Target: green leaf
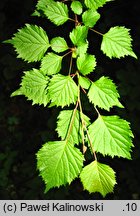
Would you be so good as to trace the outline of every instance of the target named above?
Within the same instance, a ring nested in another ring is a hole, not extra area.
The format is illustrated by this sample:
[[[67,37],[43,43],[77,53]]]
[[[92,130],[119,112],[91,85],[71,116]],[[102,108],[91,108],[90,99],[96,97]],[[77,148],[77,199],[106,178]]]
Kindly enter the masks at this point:
[[[86,6],[91,9],[96,10],[100,7],[101,7],[106,3],[112,0],[84,0]]]
[[[61,111],[58,117],[57,125],[57,129],[56,130],[58,134],[62,139],[63,140],[65,140],[68,134],[68,132],[72,121],[71,132],[68,141],[74,145],[75,144],[79,144],[81,142],[82,138],[82,127],[80,113],[78,110],[74,111],[75,110],[63,110],[65,111]],[[86,115],[82,115],[83,120],[84,118],[85,124],[87,127],[90,123],[90,120]]]
[[[57,55],[53,53],[49,53],[42,59],[41,66],[40,70],[43,71],[44,74],[51,75],[58,73],[61,70],[62,56]]]
[[[52,0],[38,0],[37,5],[36,6],[37,10],[42,10],[46,9],[46,6],[52,2],[54,1]]]
[[[115,57],[118,58],[130,55],[131,56],[135,58],[137,58],[137,57],[133,51],[132,49],[132,45],[131,43],[132,39],[129,33],[130,30],[124,27],[123,27],[115,26],[117,27],[112,27],[108,32],[103,35],[103,41],[102,39],[101,49],[105,55],[106,54],[109,58]]]
[[[120,97],[116,88],[116,86],[111,79],[108,78],[103,76],[98,80],[96,82],[92,82],[92,84],[89,90],[88,95],[90,102],[94,103],[94,105],[109,111],[113,106],[117,106],[121,108],[123,108],[123,105],[119,102],[118,98]]]
[[[72,144],[68,143],[65,141],[55,141],[53,142],[49,142],[44,145],[43,146],[38,152],[37,155],[37,166],[40,172],[40,174],[45,182],[46,186],[46,193],[50,188],[57,187],[58,187],[62,185],[66,185],[68,183],[70,184],[79,174],[82,168],[83,164],[84,158],[82,154],[79,149],[75,148]]]
[[[85,89],[89,89],[89,88],[91,84],[90,80],[88,78],[81,76],[79,76],[79,83],[81,87]]]
[[[32,70],[24,73],[26,74],[22,77],[21,88],[22,93],[29,99],[27,100],[32,100],[33,102],[33,104],[39,104],[39,105],[43,104],[45,107],[49,102],[49,97],[47,93],[47,87],[49,80],[49,78],[43,75],[39,70],[35,69]]]
[[[78,87],[70,76],[66,76],[59,74],[58,75],[54,75],[50,82],[49,87],[49,92],[51,100],[53,104],[54,105],[63,107],[67,105],[68,106],[72,103],[74,103],[75,105],[78,95]]]
[[[119,118],[119,116],[99,116],[97,120],[92,124],[89,127],[89,132],[91,140],[92,143],[95,151],[100,153],[104,155],[109,155],[113,157],[116,156],[131,159],[130,150],[131,152],[131,147],[133,146],[132,141],[133,135],[128,122],[124,120]]]
[[[18,31],[10,41],[7,42],[9,42],[13,45],[16,50],[17,54],[18,54],[18,58],[21,58],[29,62],[33,62],[41,60],[41,59],[47,50],[50,45],[49,44],[48,36],[47,36],[45,31],[42,28],[35,25],[32,25],[26,24],[26,26]]]
[[[20,88],[16,90],[11,94],[11,97],[23,95],[22,88]]]
[[[73,1],[71,4],[71,8],[74,13],[78,15],[80,15],[81,14],[83,9],[82,6],[81,2],[77,1]]]
[[[61,2],[56,2],[52,1],[52,2],[48,4],[46,10],[45,9],[44,13],[48,18],[49,20],[50,18],[50,21],[59,26],[60,25],[64,24],[69,18],[68,15],[68,9],[67,5]]]
[[[115,173],[113,169],[109,166],[98,162],[96,161],[95,161],[84,167],[80,175],[80,178],[85,190],[87,190],[91,193],[97,192],[101,193],[104,198],[108,193],[113,192],[114,185],[116,184]]]
[[[100,18],[100,14],[98,12],[91,9],[90,9],[86,11],[82,14],[82,20],[85,26],[92,27],[95,25]]]
[[[92,72],[95,68],[96,64],[96,60],[94,55],[84,54],[85,55],[80,55],[77,59],[77,66],[79,71],[84,75],[86,75]]]
[[[76,51],[76,55],[79,55],[86,54],[88,47],[88,41],[81,43],[77,46]]]
[[[64,38],[60,37],[56,37],[52,39],[50,43],[51,45],[51,47],[54,51],[59,53],[67,50],[68,48],[68,46]]]
[[[78,27],[74,28],[70,34],[70,38],[74,45],[82,45],[80,44],[85,43],[87,37],[88,29],[86,26],[76,26]]]
[[[32,15],[33,16],[41,16],[40,11],[42,11],[46,10],[47,5],[54,0],[38,0],[36,7],[36,9]]]

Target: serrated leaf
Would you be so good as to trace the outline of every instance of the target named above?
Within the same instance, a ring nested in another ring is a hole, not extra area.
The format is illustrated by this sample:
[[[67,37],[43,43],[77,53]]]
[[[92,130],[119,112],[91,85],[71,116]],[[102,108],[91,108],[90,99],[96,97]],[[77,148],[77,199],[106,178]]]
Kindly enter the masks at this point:
[[[33,16],[41,16],[40,11],[42,11],[46,10],[47,5],[54,0],[38,0],[36,7],[36,9],[32,15]]]
[[[47,50],[50,45],[49,46],[49,42],[48,37],[46,33],[42,28],[35,25],[32,25],[26,24],[26,26],[18,31],[10,41],[10,42],[14,47],[15,48],[18,55],[18,58],[21,58],[29,62],[33,62],[41,60],[41,59]]]
[[[56,141],[52,142],[49,142],[44,145],[43,146],[38,152],[37,155],[37,166],[40,172],[40,174],[45,182],[46,186],[46,193],[50,188],[57,187],[58,187],[62,185],[66,185],[68,183],[70,184],[78,175],[82,169],[84,158],[82,154],[79,149],[75,148],[72,144],[68,143],[65,141]]]
[[[81,14],[83,10],[82,5],[80,1],[73,1],[71,4],[71,8],[74,13],[78,15],[80,15]]]
[[[89,132],[91,140],[92,143],[95,151],[100,153],[104,155],[108,155],[112,157],[116,156],[125,158],[130,159],[131,159],[131,155],[130,154],[132,145],[133,147],[132,141],[133,135],[130,127],[128,122],[124,120],[119,118],[119,116],[99,116],[97,120],[92,124],[89,127]]]
[[[62,56],[57,55],[53,53],[48,53],[42,60],[41,64],[41,68],[40,69],[44,74],[51,75],[58,73],[61,70]]]
[[[79,76],[79,83],[81,87],[85,89],[89,89],[89,88],[91,84],[90,80],[88,78],[81,76]]]
[[[46,9],[46,6],[54,0],[38,0],[38,1],[36,6],[37,10],[42,10]]]
[[[116,184],[115,173],[113,169],[109,166],[98,162],[96,161],[95,161],[84,167],[80,175],[80,178],[85,190],[87,190],[91,193],[97,192],[101,193],[104,198],[106,195],[107,194],[113,192],[114,185]]]
[[[68,48],[68,46],[64,38],[60,37],[56,37],[52,39],[50,43],[51,45],[51,47],[54,51],[59,53],[67,50]]]
[[[132,45],[131,43],[132,39],[129,33],[130,30],[124,27],[116,26],[117,27],[112,27],[108,32],[103,35],[103,39],[101,45],[101,49],[105,55],[106,54],[109,58],[115,57],[118,58],[130,55],[131,56],[135,58],[137,58],[137,57],[133,51],[132,49]]]
[[[75,144],[79,144],[81,142],[82,138],[82,131],[81,133],[82,127],[80,113],[78,110],[74,111],[75,110],[63,110],[65,111],[61,111],[58,117],[57,125],[57,129],[56,130],[58,134],[62,139],[63,140],[67,139],[65,138],[67,137],[71,122],[72,121],[71,131],[70,135],[68,139],[70,143]],[[90,120],[86,115],[82,115],[82,117],[84,120],[86,126],[88,126],[90,124]]]
[[[88,28],[85,26],[78,26],[71,31],[73,32],[70,32],[70,38],[74,45],[81,45],[81,44],[86,42],[87,35],[88,31]]]
[[[64,106],[68,106],[72,103],[74,103],[75,105],[78,95],[78,87],[70,76],[66,76],[59,74],[58,75],[54,75],[50,82],[49,87],[49,92],[51,100],[53,105],[64,107]]]
[[[46,10],[45,9],[44,13],[48,18],[50,21],[59,26],[60,25],[64,24],[69,18],[68,15],[68,9],[67,5],[61,2],[56,2],[52,1],[52,2],[48,4]]]
[[[81,43],[79,44],[76,49],[76,55],[81,55],[86,54],[88,47],[88,41],[87,41],[83,43]]]
[[[11,94],[11,97],[23,95],[22,89],[20,88],[16,90]]]
[[[37,10],[35,10],[31,15],[31,16],[35,16],[40,17],[41,15],[39,11]]]
[[[90,73],[95,69],[96,63],[96,59],[94,55],[84,54],[82,55],[80,55],[77,59],[77,66],[79,71],[84,75],[86,75]]]
[[[25,75],[22,77],[21,88],[22,93],[29,99],[27,100],[32,100],[33,102],[33,104],[39,104],[39,105],[43,104],[45,107],[49,102],[49,97],[47,93],[47,87],[49,80],[49,78],[48,77],[43,75],[39,70],[35,69],[33,69],[33,70],[25,72]]]
[[[94,103],[94,105],[109,111],[113,106],[117,106],[121,108],[123,108],[123,105],[119,102],[118,98],[120,97],[116,88],[117,88],[115,84],[114,84],[112,80],[107,77],[104,77],[104,76],[95,82],[93,82],[90,88],[88,93],[88,97],[90,101],[90,102]]]
[[[84,0],[86,6],[91,9],[96,10],[100,7],[101,7],[106,3],[110,1],[113,1],[111,0]]]
[[[95,25],[100,18],[100,14],[98,12],[91,9],[90,9],[86,11],[82,14],[82,20],[85,26],[92,27]]]

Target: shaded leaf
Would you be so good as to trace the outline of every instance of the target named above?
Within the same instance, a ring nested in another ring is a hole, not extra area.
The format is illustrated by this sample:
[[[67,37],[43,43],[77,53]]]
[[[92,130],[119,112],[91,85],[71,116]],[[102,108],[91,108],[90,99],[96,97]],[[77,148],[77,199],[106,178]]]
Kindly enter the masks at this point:
[[[23,94],[24,95],[29,99],[27,100],[31,100],[34,102],[31,104],[39,104],[39,105],[43,104],[45,107],[49,102],[49,97],[47,93],[47,87],[49,80],[49,78],[43,75],[39,70],[35,69],[33,69],[33,70],[25,72],[25,74],[22,78],[21,87],[20,89]]]
[[[64,110],[62,111],[61,111],[58,117],[57,125],[57,129],[56,130],[59,136],[64,140],[65,140],[68,134],[69,129],[72,121],[71,132],[68,140],[69,140],[70,143],[75,144],[79,144],[81,142],[82,138],[82,131],[81,133],[82,127],[80,113],[78,110],[74,111],[75,110]],[[87,127],[90,123],[90,119],[85,115],[83,115],[82,117],[84,120]]]

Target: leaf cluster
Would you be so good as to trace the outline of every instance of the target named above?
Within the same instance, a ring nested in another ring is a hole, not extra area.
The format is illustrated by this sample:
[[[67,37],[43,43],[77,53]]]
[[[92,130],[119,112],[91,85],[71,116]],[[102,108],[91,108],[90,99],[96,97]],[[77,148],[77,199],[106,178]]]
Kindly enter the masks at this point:
[[[69,32],[70,44],[64,38],[59,35],[50,39],[46,32],[42,27],[35,25],[27,24],[21,29],[9,40],[5,41],[12,44],[17,54],[17,57],[29,62],[39,62],[39,68],[24,72],[19,89],[12,93],[12,96],[23,95],[34,104],[44,105],[50,107],[54,106],[64,108],[60,113],[57,120],[57,126],[56,130],[60,139],[53,142],[50,141],[44,144],[37,154],[37,166],[46,185],[46,191],[54,187],[60,187],[61,185],[70,184],[73,180],[79,176],[84,188],[90,192],[99,192],[104,196],[108,193],[112,192],[116,183],[115,172],[109,165],[103,164],[98,161],[98,152],[104,156],[108,155],[112,157],[116,156],[131,159],[131,153],[133,145],[132,142],[133,135],[129,123],[125,120],[115,115],[104,116],[100,113],[103,109],[109,112],[112,107],[116,106],[120,108],[124,108],[120,101],[120,96],[114,82],[108,77],[103,76],[96,80],[90,80],[89,74],[95,74],[97,62],[96,57],[96,53],[88,53],[88,48],[90,45],[88,38],[89,31],[99,34],[102,38],[100,50],[109,58],[120,58],[128,55],[137,58],[132,48],[130,30],[122,26],[116,26],[112,27],[104,34],[95,30],[94,27],[99,20],[101,16],[97,10],[112,0],[86,0],[82,1],[74,0],[69,3],[60,1],[48,0],[39,0],[36,6],[36,11],[32,14],[35,16],[41,16],[42,14],[55,25],[59,26],[69,22],[73,23],[73,30]],[[83,113],[83,108],[86,109],[83,105],[81,98],[81,91],[85,94],[89,103],[93,104],[93,112],[97,112],[97,118],[93,123],[88,116]],[[93,161],[84,167],[85,155],[88,148],[93,156]],[[69,67],[65,69],[65,74],[62,74],[61,67],[62,69],[63,59],[69,56],[70,58]],[[73,18],[68,15],[73,13]]]

